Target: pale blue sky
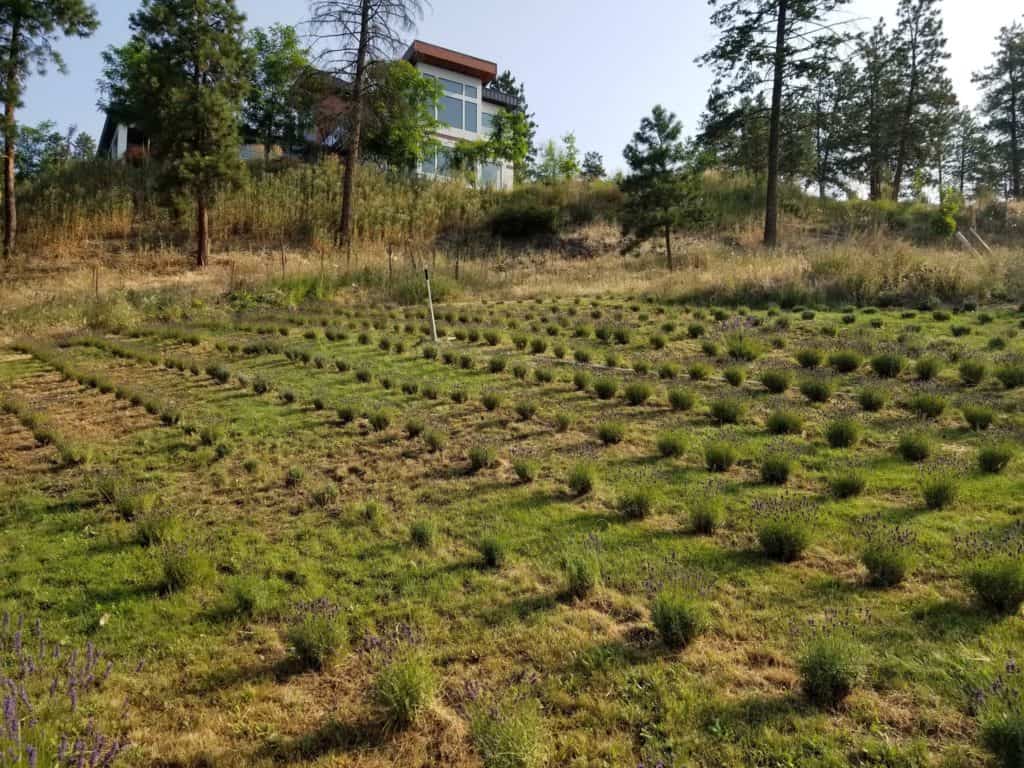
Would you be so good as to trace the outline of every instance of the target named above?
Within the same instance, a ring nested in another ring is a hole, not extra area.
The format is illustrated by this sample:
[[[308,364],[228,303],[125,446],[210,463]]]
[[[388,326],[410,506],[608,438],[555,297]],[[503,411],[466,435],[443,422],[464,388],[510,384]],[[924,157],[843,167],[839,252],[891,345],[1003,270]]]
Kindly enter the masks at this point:
[[[658,102],[678,113],[688,133],[694,130],[706,98],[710,75],[692,62],[714,42],[705,0],[632,0],[628,3],[614,3],[609,0],[519,0],[497,3],[462,0],[433,0],[415,36],[422,39],[498,62],[499,69],[511,69],[526,85],[530,106],[536,114],[541,140],[575,130],[581,149],[601,151],[610,170],[622,166],[621,152],[642,117]],[[97,137],[103,120],[96,108],[96,81],[100,72],[100,52],[109,44],[120,44],[128,37],[128,15],[138,6],[134,0],[94,0],[103,24],[93,39],[61,42],[71,72],[66,77],[54,72],[30,82],[21,119],[33,124],[48,118],[63,127],[73,123]],[[973,105],[976,96],[970,81],[971,72],[987,65],[999,28],[1024,15],[1019,4],[1005,0],[945,0],[944,11],[952,58],[949,65],[961,101]],[[296,24],[305,17],[307,6],[303,0],[237,0],[252,27],[278,22]],[[897,0],[854,0],[843,13],[857,29],[869,29],[880,15],[892,16]]]

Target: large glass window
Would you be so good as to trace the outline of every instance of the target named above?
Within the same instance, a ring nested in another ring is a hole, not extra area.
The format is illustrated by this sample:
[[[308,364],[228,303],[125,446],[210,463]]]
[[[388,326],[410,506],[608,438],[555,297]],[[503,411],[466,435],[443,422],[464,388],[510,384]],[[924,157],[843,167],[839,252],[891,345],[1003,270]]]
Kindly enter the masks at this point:
[[[432,175],[435,173],[436,165],[435,153],[431,153],[426,157],[425,157],[421,165],[421,172],[427,175]]]
[[[481,130],[487,134],[493,130],[495,119],[495,113],[483,112],[481,115]]]
[[[481,167],[481,186],[485,188],[495,188],[499,185],[500,173],[500,168],[497,164],[491,163],[484,163]]]
[[[468,84],[464,86],[464,94],[466,98],[471,99],[477,99],[477,90],[475,86],[469,85]]]
[[[438,79],[444,91],[461,96],[463,93],[463,84],[442,77]]]
[[[476,102],[470,101],[465,101],[465,122],[464,126],[465,130],[476,133],[478,130],[478,124],[477,115],[478,111]]]
[[[462,129],[464,125],[463,108],[463,101],[449,96],[444,96],[439,100],[438,114],[437,119],[442,123],[454,128]]]

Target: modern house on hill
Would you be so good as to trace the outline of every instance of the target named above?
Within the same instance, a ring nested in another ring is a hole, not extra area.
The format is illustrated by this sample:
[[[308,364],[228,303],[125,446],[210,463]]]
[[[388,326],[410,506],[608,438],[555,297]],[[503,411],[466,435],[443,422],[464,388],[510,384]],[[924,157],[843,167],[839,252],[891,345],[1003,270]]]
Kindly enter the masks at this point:
[[[515,109],[520,106],[515,98],[488,87],[497,77],[497,67],[495,63],[417,40],[412,43],[403,57],[427,77],[436,78],[443,91],[436,116],[442,126],[437,135],[443,147],[437,154],[424,162],[421,171],[428,177],[446,176],[449,154],[447,148],[453,147],[460,139],[474,141],[487,137],[496,114],[503,109]],[[513,185],[513,168],[509,162],[482,163],[477,170],[478,182],[481,186],[509,190]]]
[[[460,140],[476,141],[488,137],[496,113],[504,109],[516,109],[520,106],[516,98],[488,87],[498,77],[495,63],[417,40],[410,45],[403,58],[414,66],[425,76],[435,79],[443,91],[435,116],[441,124],[436,136],[443,147],[421,165],[421,173],[430,178],[442,178],[448,175],[450,150]],[[324,75],[317,82],[332,84],[313,115],[314,129],[305,137],[309,144],[329,148],[337,145],[340,131],[338,122],[345,111],[344,96],[336,79],[325,73],[317,73]],[[141,130],[118,122],[108,114],[99,140],[98,155],[116,160],[145,155],[148,150],[148,140]],[[512,165],[505,161],[481,163],[476,170],[477,182],[480,186],[498,189],[510,189],[514,182]],[[264,145],[245,142],[240,149],[245,161],[264,158]],[[269,154],[276,157],[285,154],[276,146]]]

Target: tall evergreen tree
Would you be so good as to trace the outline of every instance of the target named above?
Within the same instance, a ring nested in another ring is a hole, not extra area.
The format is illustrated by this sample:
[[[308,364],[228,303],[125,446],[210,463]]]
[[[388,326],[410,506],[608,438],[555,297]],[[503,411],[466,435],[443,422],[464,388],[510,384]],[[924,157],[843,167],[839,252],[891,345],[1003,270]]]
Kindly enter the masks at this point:
[[[17,226],[16,197],[16,164],[17,130],[16,110],[21,106],[26,80],[34,71],[43,74],[52,63],[61,74],[67,71],[64,60],[55,46],[60,37],[89,37],[99,26],[95,8],[82,0],[3,0],[0,4],[0,91],[4,104],[3,136],[4,140],[4,255],[9,257],[15,251]]]
[[[879,20],[870,34],[859,38],[857,48],[860,65],[854,114],[860,117],[853,124],[855,135],[851,160],[851,172],[859,180],[866,183],[870,200],[881,200],[886,184],[891,184],[896,142],[894,127],[899,107],[899,97],[890,47],[890,36],[883,20]]]
[[[856,141],[855,125],[858,72],[855,64],[847,60],[835,65],[825,60],[822,64],[822,75],[811,85],[805,109],[810,125],[814,151],[813,181],[818,186],[819,199],[825,199],[830,189],[847,189],[849,185],[851,151]]]
[[[161,160],[164,182],[173,189],[187,191],[194,199],[196,214],[196,266],[205,267],[209,260],[209,210],[220,186],[235,179],[241,165],[239,155],[239,133],[242,101],[249,83],[246,78],[250,65],[244,45],[243,17],[232,0],[143,0],[142,7],[129,18],[134,39],[126,48],[138,54],[130,62],[126,83],[114,84],[107,91],[123,93],[127,103],[154,109],[144,123],[154,143],[154,154]]]
[[[626,197],[622,213],[622,229],[626,240],[625,251],[631,250],[652,237],[664,237],[667,267],[673,270],[672,235],[678,228],[699,222],[702,213],[696,176],[688,162],[688,152],[681,138],[683,127],[675,115],[659,105],[654,107],[651,116],[644,117],[630,144],[623,150],[629,173],[620,185]]]
[[[979,187],[984,187],[989,180],[992,148],[983,128],[970,110],[960,109],[954,122],[945,154],[947,173],[950,185],[955,188],[963,199],[976,195]]]
[[[581,169],[581,174],[584,179],[588,181],[597,181],[603,179],[607,174],[603,162],[603,157],[599,152],[593,151],[589,151],[585,153]]]
[[[368,64],[391,58],[403,43],[403,34],[413,29],[422,14],[423,6],[421,0],[310,0],[310,23],[315,43],[319,46],[320,63],[343,81],[350,84],[350,107],[347,111],[346,140],[346,157],[342,190],[342,204],[337,233],[337,242],[350,253],[353,239],[353,212],[356,176],[360,159],[363,134]]]
[[[983,93],[981,108],[988,121],[989,129],[999,138],[998,145],[1005,158],[1009,183],[1009,194],[1018,199],[1024,198],[1024,27],[1019,22],[1001,30],[997,40],[998,45],[992,65],[974,75],[974,80]]]
[[[894,124],[896,149],[891,195],[894,200],[899,199],[905,180],[927,165],[929,148],[934,142],[934,133],[940,126],[936,121],[945,109],[957,103],[952,85],[946,73],[945,61],[949,58],[944,34],[939,0],[900,0],[897,11],[898,23],[891,40],[892,64],[900,96],[900,108]]]
[[[715,70],[717,88],[728,82],[733,92],[757,93],[765,82],[772,82],[770,106],[764,243],[772,248],[778,243],[779,187],[782,152],[786,91],[802,85],[820,74],[821,53],[836,49],[843,37],[830,22],[830,14],[849,0],[708,0],[713,9],[712,22],[721,32],[719,42],[699,60]]]

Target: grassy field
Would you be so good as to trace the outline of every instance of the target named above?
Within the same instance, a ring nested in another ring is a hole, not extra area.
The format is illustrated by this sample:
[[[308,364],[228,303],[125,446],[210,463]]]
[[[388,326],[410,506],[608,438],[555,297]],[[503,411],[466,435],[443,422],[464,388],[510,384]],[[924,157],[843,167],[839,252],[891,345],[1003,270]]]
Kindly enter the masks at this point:
[[[23,682],[41,717],[30,737],[47,755],[68,730],[73,749],[117,750],[128,765],[563,766],[1021,766],[1024,686],[1016,666],[1024,641],[1024,479],[1016,453],[1024,433],[1024,314],[1009,306],[932,309],[699,309],[652,297],[604,296],[459,302],[437,307],[441,343],[430,343],[425,309],[324,301],[299,308],[187,306],[178,320],[16,342],[0,353],[0,585],[0,672]],[[0,755],[16,742],[0,728]]]

